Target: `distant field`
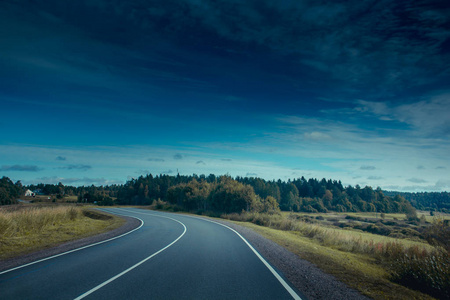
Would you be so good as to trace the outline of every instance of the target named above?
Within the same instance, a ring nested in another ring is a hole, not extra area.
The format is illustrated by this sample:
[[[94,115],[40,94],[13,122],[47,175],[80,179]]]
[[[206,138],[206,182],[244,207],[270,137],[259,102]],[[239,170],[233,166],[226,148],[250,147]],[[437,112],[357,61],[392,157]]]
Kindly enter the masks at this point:
[[[59,199],[54,195],[36,195],[35,197],[27,196],[22,196],[21,199],[32,203],[75,203],[78,201],[78,197],[73,195],[69,196],[64,196],[63,198]]]
[[[301,212],[296,214],[302,215],[306,215],[316,218],[314,217],[320,216],[328,218],[334,218],[332,217],[341,218],[345,218],[347,215],[364,218],[372,219],[399,220],[405,220],[406,218],[405,213],[385,213],[383,218],[381,217],[381,213],[369,212],[349,212],[339,213],[335,212],[323,213],[305,213]],[[434,216],[431,216],[429,211],[417,211],[419,219],[423,214],[428,222],[432,222],[436,218],[441,218],[446,220],[450,220],[450,214],[448,214],[437,212],[434,213]],[[289,214],[289,212],[281,212],[284,214]]]

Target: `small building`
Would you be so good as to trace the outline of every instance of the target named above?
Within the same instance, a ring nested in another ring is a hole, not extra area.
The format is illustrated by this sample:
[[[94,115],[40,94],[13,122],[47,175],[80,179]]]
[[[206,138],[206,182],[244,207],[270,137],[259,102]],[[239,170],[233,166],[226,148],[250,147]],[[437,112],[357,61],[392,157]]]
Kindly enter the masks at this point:
[[[31,197],[34,197],[35,195],[35,193],[28,189],[27,191],[26,189],[25,196]]]

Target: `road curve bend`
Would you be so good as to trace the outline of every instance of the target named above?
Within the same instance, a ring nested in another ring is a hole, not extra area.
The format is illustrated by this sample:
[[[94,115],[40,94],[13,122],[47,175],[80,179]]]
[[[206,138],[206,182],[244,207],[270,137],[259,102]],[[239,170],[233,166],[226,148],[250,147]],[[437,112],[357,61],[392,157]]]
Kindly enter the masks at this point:
[[[0,272],[0,291],[1,299],[234,299],[300,299],[299,295],[283,277],[274,270],[254,248],[238,233],[229,227],[206,219],[182,215],[131,208],[110,208],[102,210],[111,213],[139,218],[144,223],[141,227],[131,233],[109,241],[10,270]]]

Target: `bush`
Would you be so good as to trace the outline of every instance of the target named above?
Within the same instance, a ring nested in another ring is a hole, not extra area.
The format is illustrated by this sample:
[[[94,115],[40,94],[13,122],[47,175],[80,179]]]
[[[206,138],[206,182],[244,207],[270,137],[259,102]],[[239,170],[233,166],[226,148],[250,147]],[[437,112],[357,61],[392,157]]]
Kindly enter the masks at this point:
[[[410,288],[422,291],[439,299],[450,299],[450,262],[448,253],[442,250],[443,251],[435,251],[431,254],[425,255],[422,253],[408,253],[392,262],[391,267],[391,280]]]
[[[152,204],[150,206],[151,209],[161,210],[163,209],[167,209],[170,205],[169,206],[167,202],[160,200],[162,199],[156,199],[158,200],[154,200]]]
[[[433,225],[426,228],[423,233],[425,238],[431,245],[440,246],[444,247],[447,251],[448,252],[450,252],[450,227],[447,222],[443,222],[445,221],[441,219],[438,219],[434,220]]]

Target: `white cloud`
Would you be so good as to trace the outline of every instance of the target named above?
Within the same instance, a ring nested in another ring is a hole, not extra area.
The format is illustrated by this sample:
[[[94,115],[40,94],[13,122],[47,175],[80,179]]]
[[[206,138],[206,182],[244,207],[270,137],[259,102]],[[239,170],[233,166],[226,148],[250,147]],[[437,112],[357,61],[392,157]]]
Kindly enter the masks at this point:
[[[0,149],[0,166],[5,163],[30,165],[34,162],[38,168],[46,168],[40,172],[40,178],[76,184],[87,184],[93,180],[79,181],[84,178],[96,179],[98,183],[111,182],[125,182],[127,175],[136,174],[136,170],[146,170],[145,173],[158,174],[178,171],[182,174],[214,174],[219,175],[228,173],[232,176],[245,176],[250,172],[269,180],[286,179],[304,176],[308,178],[328,178],[342,181],[344,185],[369,184],[384,188],[395,185],[405,189],[412,183],[405,178],[425,178],[429,182],[436,182],[436,185],[421,186],[422,190],[449,190],[445,187],[449,179],[442,170],[450,168],[446,153],[450,153],[449,148],[420,148],[421,139],[411,140],[393,137],[381,137],[348,124],[317,119],[286,116],[286,118],[278,117],[272,131],[255,137],[244,142],[222,143],[192,143],[188,148],[172,147],[94,147],[82,148],[3,145]],[[93,166],[90,170],[72,169],[59,169],[62,162],[54,160],[58,153],[63,153],[81,165]],[[322,143],[303,138],[305,132],[325,132],[331,138]],[[4,173],[13,180],[31,181],[36,182],[32,172]],[[180,154],[184,159],[173,160],[173,153]],[[370,174],[360,166],[370,166]],[[148,161],[149,156],[163,161]],[[418,170],[417,165],[423,165],[426,169]]]
[[[3,165],[0,167],[0,171],[11,171],[30,172],[36,172],[41,171],[44,169],[34,165]]]
[[[450,136],[450,119],[447,114],[450,110],[450,91],[438,95],[434,95],[426,99],[412,103],[399,105],[377,102],[372,102],[360,100],[359,105],[354,110],[362,113],[370,113],[378,117],[380,120],[401,122],[412,126],[412,130],[407,133],[410,135],[415,135],[424,137],[441,138],[445,138]]]
[[[321,132],[315,131],[308,133],[304,133],[304,138],[308,140],[318,141],[327,140],[332,139],[330,138],[332,137],[327,134]]]
[[[415,183],[426,183],[427,181],[423,179],[417,178],[411,178],[406,181],[409,181]]]
[[[60,182],[65,185],[73,185],[77,186],[82,185],[88,186],[93,184],[98,186],[102,185],[123,184],[123,181],[114,180],[110,180],[103,178],[91,178],[87,177],[77,178],[75,177],[69,178],[54,176],[50,177],[42,177],[31,180],[26,181],[23,183],[30,184],[36,184],[40,183],[51,184],[57,184]]]
[[[449,190],[450,188],[450,179],[441,179],[436,182],[435,187],[436,187],[442,190]]]
[[[376,168],[377,167],[373,166],[364,165],[359,168],[362,170],[375,170]]]

